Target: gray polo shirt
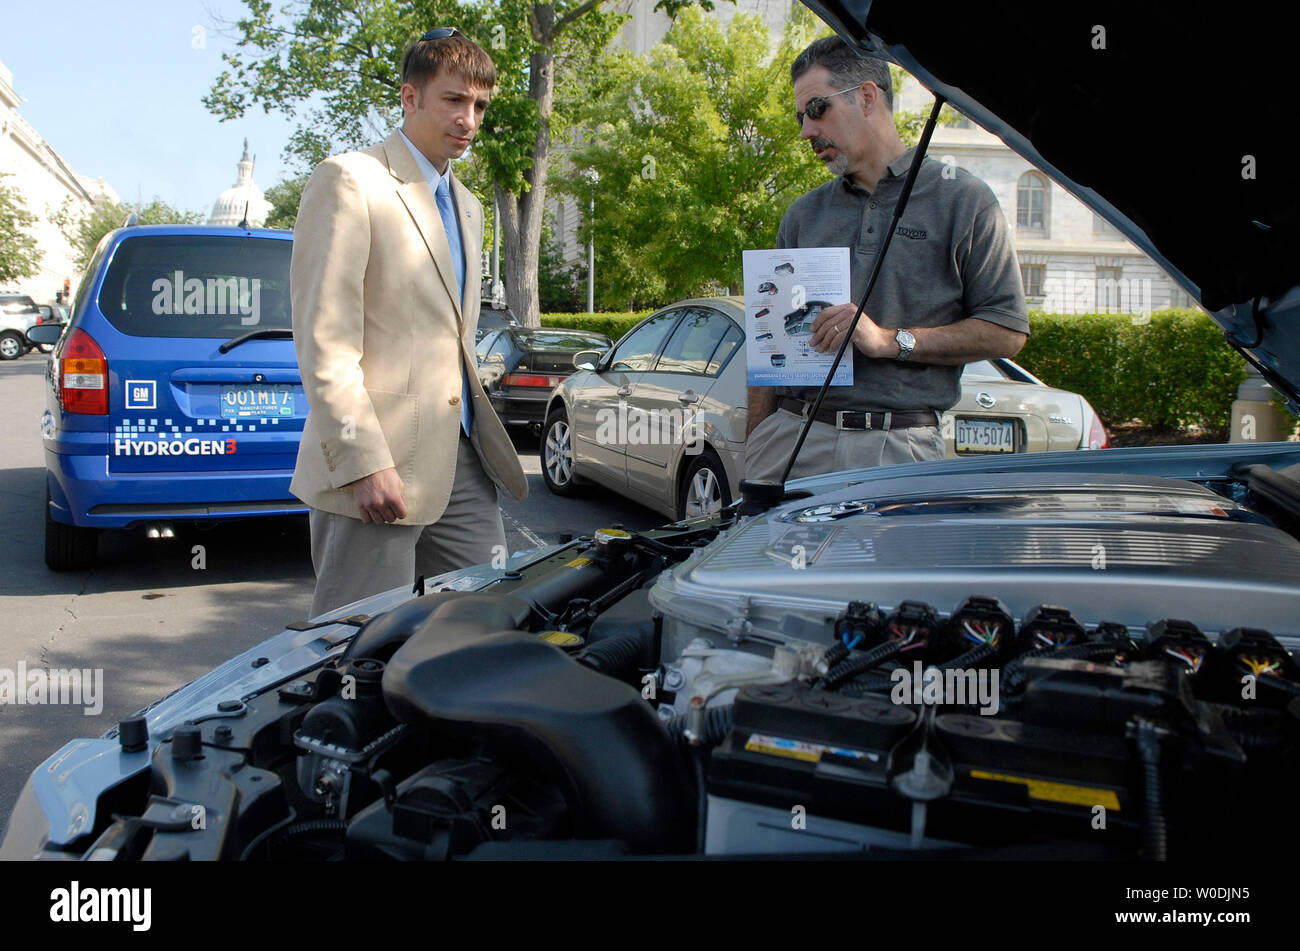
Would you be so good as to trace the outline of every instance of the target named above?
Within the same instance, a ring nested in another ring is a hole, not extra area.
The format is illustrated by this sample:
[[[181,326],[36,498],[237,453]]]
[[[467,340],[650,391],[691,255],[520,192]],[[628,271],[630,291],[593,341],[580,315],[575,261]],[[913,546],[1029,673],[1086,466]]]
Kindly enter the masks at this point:
[[[1017,260],[1007,224],[993,192],[983,181],[961,170],[926,157],[864,313],[886,328],[937,327],[973,316],[1019,332],[1030,332]],[[840,176],[800,197],[789,207],[778,230],[777,247],[850,247],[852,302],[861,300],[877,250],[888,227],[914,152],[911,148],[891,164],[873,193]],[[854,363],[854,385],[828,388],[823,410],[947,410],[959,400],[961,367],[869,358],[851,346]],[[777,393],[809,401],[815,399],[817,387],[777,387]]]

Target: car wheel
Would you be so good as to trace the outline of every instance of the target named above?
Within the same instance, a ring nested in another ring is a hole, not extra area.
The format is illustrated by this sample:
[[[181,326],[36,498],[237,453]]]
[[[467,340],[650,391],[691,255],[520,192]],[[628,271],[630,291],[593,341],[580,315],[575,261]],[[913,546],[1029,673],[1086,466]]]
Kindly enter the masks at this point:
[[[541,446],[542,476],[547,487],[552,493],[562,496],[573,496],[577,490],[574,474],[574,460],[572,431],[563,408],[558,407],[549,413],[543,427]]]
[[[50,513],[50,498],[47,486],[45,509],[45,562],[50,569],[56,571],[86,570],[94,566],[97,554],[97,530],[59,523],[53,519]]]
[[[7,360],[17,359],[28,351],[28,345],[21,335],[14,331],[6,331],[0,334],[0,359]]]
[[[688,465],[679,491],[677,511],[679,519],[692,518],[711,514],[720,510],[731,503],[732,497],[725,469],[719,457],[711,450],[706,448]]]

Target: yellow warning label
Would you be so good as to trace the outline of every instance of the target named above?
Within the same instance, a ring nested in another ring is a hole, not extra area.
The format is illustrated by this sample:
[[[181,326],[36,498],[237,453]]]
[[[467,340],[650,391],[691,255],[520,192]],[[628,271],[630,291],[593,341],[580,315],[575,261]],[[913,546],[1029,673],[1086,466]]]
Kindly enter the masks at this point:
[[[564,567],[568,567],[579,568],[592,563],[592,559],[584,557],[578,557],[564,565]]]
[[[1040,800],[1087,806],[1100,805],[1112,810],[1120,811],[1119,799],[1112,790],[1080,786],[976,770],[972,770],[969,775],[973,778],[999,782],[1022,784],[1026,786],[1030,798]]]
[[[813,763],[819,762],[825,748],[819,745],[791,739],[752,734],[744,746],[747,751],[765,753]]]
[[[558,631],[549,631],[538,635],[540,639],[552,644],[563,647],[581,645],[584,640],[579,636],[570,632]]]

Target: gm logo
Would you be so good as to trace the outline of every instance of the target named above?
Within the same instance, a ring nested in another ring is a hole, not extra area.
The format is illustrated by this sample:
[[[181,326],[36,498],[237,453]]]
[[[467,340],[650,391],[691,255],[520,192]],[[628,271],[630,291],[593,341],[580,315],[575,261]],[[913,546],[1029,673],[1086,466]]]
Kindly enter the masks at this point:
[[[156,381],[125,380],[125,410],[151,410],[156,409]]]

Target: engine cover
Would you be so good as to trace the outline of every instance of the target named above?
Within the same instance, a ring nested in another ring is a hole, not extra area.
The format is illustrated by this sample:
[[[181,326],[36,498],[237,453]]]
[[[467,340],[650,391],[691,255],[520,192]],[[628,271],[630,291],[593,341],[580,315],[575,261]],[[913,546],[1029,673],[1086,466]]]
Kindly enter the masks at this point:
[[[1035,605],[1059,603],[1090,623],[1106,620],[1140,629],[1163,615],[1186,618],[1208,633],[1245,624],[1269,630],[1283,639],[1300,635],[1300,543],[1243,507],[1194,483],[1160,478],[1098,474],[1067,477],[1052,473],[1005,474],[992,490],[988,474],[873,480],[869,491],[851,486],[808,502],[792,503],[742,524],[706,552],[666,572],[651,591],[651,604],[665,615],[665,654],[677,653],[697,637],[827,640],[827,623],[851,600],[874,602],[887,612],[907,598],[928,602],[944,613],[972,594],[996,595],[1018,619]]]

